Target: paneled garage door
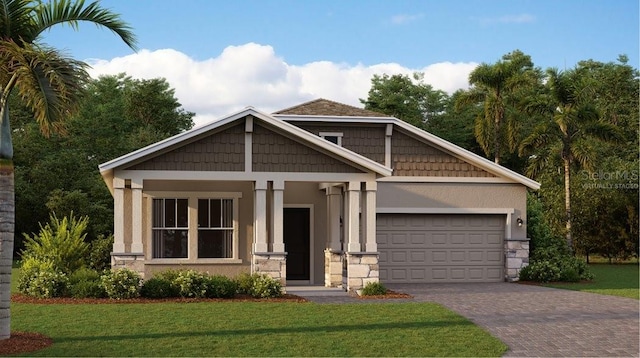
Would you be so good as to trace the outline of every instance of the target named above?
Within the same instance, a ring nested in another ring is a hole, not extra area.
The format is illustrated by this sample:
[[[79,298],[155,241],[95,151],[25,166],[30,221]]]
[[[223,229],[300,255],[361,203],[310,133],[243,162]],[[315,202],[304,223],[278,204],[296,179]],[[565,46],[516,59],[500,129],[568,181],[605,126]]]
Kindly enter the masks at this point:
[[[377,214],[377,239],[379,252],[380,280],[384,283],[483,282],[504,281],[504,260],[503,247],[505,215],[450,215],[428,214]]]

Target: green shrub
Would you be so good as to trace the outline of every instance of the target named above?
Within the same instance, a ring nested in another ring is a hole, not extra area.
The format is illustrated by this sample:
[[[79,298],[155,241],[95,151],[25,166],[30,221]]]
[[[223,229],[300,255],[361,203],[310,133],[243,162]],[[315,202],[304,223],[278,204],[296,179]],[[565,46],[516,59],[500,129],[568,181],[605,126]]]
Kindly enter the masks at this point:
[[[235,296],[238,287],[237,282],[225,276],[219,275],[213,275],[205,278],[205,296],[209,298],[231,298]]]
[[[387,293],[387,289],[386,288],[382,283],[378,282],[370,282],[366,284],[362,290],[361,294],[364,296],[368,296],[383,295]]]
[[[163,277],[155,277],[144,281],[140,292],[142,297],[156,299],[168,298],[175,297],[179,297],[179,291],[177,287],[169,280]]]
[[[101,276],[101,284],[106,292],[108,297],[114,299],[127,299],[139,297],[140,293],[141,279],[140,275],[136,272],[125,268],[107,272]]]
[[[558,281],[561,276],[561,272],[559,267],[556,263],[546,260],[540,261],[535,261],[520,270],[519,275],[520,280],[526,281],[545,282],[549,282]]]
[[[253,282],[252,286],[250,290],[250,295],[255,298],[273,298],[282,296],[282,287],[281,283],[270,276],[266,274],[255,274],[251,277],[253,278]]]
[[[553,250],[542,250],[545,252],[537,259],[532,261],[532,263],[520,270],[519,276],[520,280],[526,281],[545,282],[555,282],[559,281],[566,282],[577,282],[583,280],[590,280],[594,278],[589,271],[585,262],[578,258],[567,255],[552,255]]]
[[[57,270],[51,260],[29,257],[23,259],[20,278],[18,284],[18,290],[22,293],[29,296],[41,298],[45,298],[60,297],[67,291],[69,278],[64,273]]]
[[[240,294],[245,294],[249,295],[251,294],[251,290],[253,286],[254,280],[254,276],[255,276],[259,275],[257,274],[242,273],[237,276],[236,276],[235,280],[237,284],[237,293]]]
[[[83,266],[90,246],[84,241],[88,222],[88,217],[83,217],[77,220],[72,214],[70,218],[65,216],[61,221],[53,213],[50,217],[50,222],[44,226],[40,225],[40,231],[38,235],[30,236],[24,233],[24,244],[25,248],[21,253],[22,259],[33,258],[39,260],[43,260],[50,261],[56,271],[60,271],[66,274],[70,274],[79,268]]]
[[[101,235],[90,243],[90,248],[88,258],[88,266],[97,271],[102,271],[110,269],[111,265],[111,254],[113,247],[114,238],[112,234],[106,237]]]
[[[178,287],[180,296],[190,298],[201,298],[206,297],[206,274],[193,270],[186,270],[182,271],[179,271],[177,276],[172,282]]]
[[[69,287],[68,292],[71,297],[78,298],[102,298],[107,297],[106,292],[101,283],[101,276],[97,271],[86,268],[81,268],[73,273],[69,278]]]

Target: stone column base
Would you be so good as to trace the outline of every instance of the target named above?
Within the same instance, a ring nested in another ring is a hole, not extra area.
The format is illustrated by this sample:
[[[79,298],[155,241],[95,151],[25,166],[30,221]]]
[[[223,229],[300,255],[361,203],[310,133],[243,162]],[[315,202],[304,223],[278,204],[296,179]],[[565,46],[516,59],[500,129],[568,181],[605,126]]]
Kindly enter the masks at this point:
[[[111,266],[114,270],[118,269],[125,268],[138,272],[143,279],[145,275],[145,262],[143,253],[111,253]]]
[[[286,253],[277,253],[269,252],[265,253],[253,253],[253,273],[266,274],[277,280],[279,280],[284,288],[286,285]]]
[[[346,255],[346,264],[347,262],[346,275],[347,291],[352,292],[361,289],[370,282],[379,282],[379,269],[378,258],[379,254],[376,252],[348,252]]]
[[[343,287],[342,277],[343,275],[343,255],[341,251],[336,251],[329,249],[325,249],[324,253],[325,255],[325,287]]]
[[[524,239],[509,239],[505,241],[505,280],[509,282],[515,282],[519,280],[519,272],[521,269],[529,264],[529,238]]]

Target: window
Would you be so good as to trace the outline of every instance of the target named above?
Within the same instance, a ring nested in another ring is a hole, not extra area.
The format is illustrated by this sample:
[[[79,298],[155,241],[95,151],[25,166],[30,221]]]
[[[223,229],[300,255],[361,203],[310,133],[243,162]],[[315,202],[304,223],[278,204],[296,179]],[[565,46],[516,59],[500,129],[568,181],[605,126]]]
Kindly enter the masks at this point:
[[[233,236],[233,199],[198,199],[198,258],[232,258]]]
[[[337,132],[320,132],[319,135],[320,137],[340,146],[342,146],[342,141],[343,133]]]
[[[153,199],[153,216],[152,229],[153,251],[153,258],[188,258],[188,199],[166,199]]]

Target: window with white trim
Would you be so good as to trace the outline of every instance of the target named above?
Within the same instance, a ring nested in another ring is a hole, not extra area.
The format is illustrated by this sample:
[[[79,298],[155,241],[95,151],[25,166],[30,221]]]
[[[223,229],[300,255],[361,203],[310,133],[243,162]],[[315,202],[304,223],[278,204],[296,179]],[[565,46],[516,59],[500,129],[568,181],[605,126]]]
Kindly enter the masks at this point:
[[[161,198],[153,200],[152,238],[153,244],[153,258],[188,258],[188,199],[168,198]]]
[[[233,223],[233,199],[198,199],[198,258],[233,258],[233,238],[234,230]]]
[[[339,132],[320,132],[319,135],[322,138],[340,146],[342,146],[342,141],[343,133]]]

